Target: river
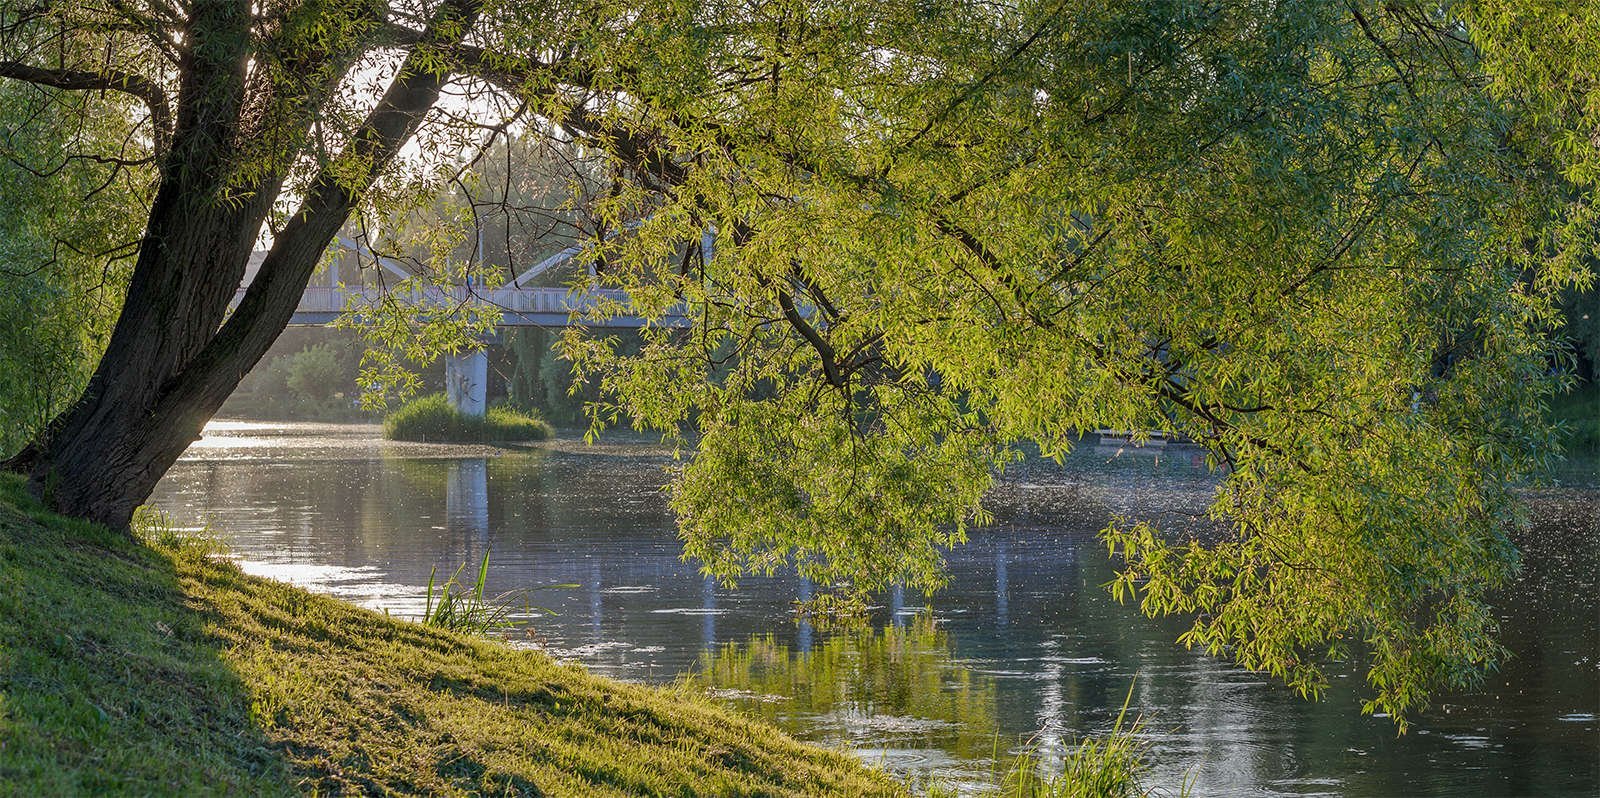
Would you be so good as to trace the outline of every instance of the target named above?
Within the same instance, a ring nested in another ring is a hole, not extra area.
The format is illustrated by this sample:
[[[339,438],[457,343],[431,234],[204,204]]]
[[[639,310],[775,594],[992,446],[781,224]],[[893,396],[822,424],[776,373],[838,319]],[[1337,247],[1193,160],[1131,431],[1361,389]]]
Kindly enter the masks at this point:
[[[639,441],[588,446],[564,439],[524,451],[379,441],[377,426],[213,422],[159,485],[152,502],[189,528],[209,525],[244,569],[405,617],[419,615],[431,570],[451,571],[490,552],[489,591],[529,590],[528,626],[511,639],[616,678],[657,683],[692,677],[719,698],[808,740],[845,748],[894,771],[979,793],[991,780],[996,758],[1026,742],[1051,751],[1111,728],[1127,694],[1152,752],[1151,783],[1173,793],[1186,782],[1200,796],[1600,796],[1600,491],[1592,474],[1532,494],[1533,527],[1521,538],[1525,570],[1499,603],[1510,660],[1478,691],[1441,697],[1403,738],[1388,719],[1360,716],[1361,678],[1353,669],[1337,672],[1322,702],[1307,702],[1271,681],[1173,643],[1183,623],[1147,619],[1103,590],[1113,570],[1095,534],[1113,514],[1182,521],[1203,510],[1212,480],[1193,455],[1152,456],[1086,446],[1063,466],[1037,465],[1012,473],[992,500],[998,521],[949,555],[950,586],[931,598],[899,590],[882,597],[869,629],[827,633],[795,620],[792,604],[812,589],[795,575],[747,579],[735,589],[720,588],[678,558],[679,542],[661,491],[671,452]]]

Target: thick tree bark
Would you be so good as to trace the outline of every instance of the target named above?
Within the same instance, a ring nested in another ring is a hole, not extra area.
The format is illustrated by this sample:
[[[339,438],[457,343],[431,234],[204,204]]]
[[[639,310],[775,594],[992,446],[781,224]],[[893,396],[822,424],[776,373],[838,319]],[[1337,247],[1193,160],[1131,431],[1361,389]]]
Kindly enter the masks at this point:
[[[31,489],[59,512],[123,529],[163,475],[287,325],[318,259],[347,217],[357,197],[392,160],[435,103],[446,78],[427,68],[431,54],[408,56],[392,84],[333,165],[313,182],[300,208],[279,233],[238,309],[222,323],[266,216],[281,191],[282,175],[248,186],[237,185],[241,110],[248,106],[243,36],[239,53],[216,58],[219,48],[208,50],[210,62],[185,64],[176,130],[124,306],[108,348],[82,399],[53,423],[44,436],[10,464],[28,469]],[[452,24],[431,27],[421,37],[425,44],[450,46],[477,15],[475,0],[458,0],[439,12]],[[201,2],[193,19],[212,30],[242,30],[243,18],[205,19]],[[241,9],[237,3],[216,3],[213,7]]]
[[[200,351],[225,314],[228,300],[242,276],[256,233],[276,192],[272,185],[230,186],[231,170],[238,157],[238,127],[248,60],[247,40],[248,14],[238,4],[219,2],[196,2],[185,33],[212,46],[187,48],[182,65],[175,128],[122,311],[108,346],[81,400],[54,422],[31,452],[31,484],[50,504],[69,514],[123,526],[137,503],[127,504],[128,496],[146,482],[153,488],[145,432],[154,394]],[[230,192],[244,201],[223,201]]]

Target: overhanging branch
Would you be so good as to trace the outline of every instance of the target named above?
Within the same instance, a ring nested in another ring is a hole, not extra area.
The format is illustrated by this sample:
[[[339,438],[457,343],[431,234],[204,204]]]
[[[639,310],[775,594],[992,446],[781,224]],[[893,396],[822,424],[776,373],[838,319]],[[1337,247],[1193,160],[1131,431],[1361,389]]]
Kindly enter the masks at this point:
[[[92,71],[60,68],[41,68],[14,61],[0,61],[0,77],[10,78],[38,85],[65,90],[115,91],[140,100],[150,111],[155,151],[158,161],[164,157],[169,148],[172,131],[172,118],[165,91],[159,84],[141,75],[117,70]]]

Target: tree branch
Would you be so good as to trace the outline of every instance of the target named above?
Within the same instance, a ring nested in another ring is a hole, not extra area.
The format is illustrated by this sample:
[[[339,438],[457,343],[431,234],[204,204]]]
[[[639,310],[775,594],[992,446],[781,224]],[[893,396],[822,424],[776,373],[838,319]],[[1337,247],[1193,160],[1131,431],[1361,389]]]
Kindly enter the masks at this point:
[[[340,154],[313,179],[301,204],[278,235],[236,311],[186,369],[172,381],[162,402],[182,406],[194,397],[231,389],[239,376],[253,366],[293,315],[298,299],[320,257],[362,193],[392,161],[435,106],[449,75],[430,66],[437,62],[435,48],[452,49],[473,25],[481,10],[481,0],[451,0],[436,13],[434,22],[404,61],[396,77]]]
[[[116,91],[138,99],[149,108],[151,116],[154,146],[158,162],[164,157],[169,148],[172,131],[172,115],[165,91],[160,85],[141,75],[113,69],[99,72],[61,68],[57,69],[41,68],[13,61],[0,61],[0,76],[57,89],[78,91],[85,90]]]

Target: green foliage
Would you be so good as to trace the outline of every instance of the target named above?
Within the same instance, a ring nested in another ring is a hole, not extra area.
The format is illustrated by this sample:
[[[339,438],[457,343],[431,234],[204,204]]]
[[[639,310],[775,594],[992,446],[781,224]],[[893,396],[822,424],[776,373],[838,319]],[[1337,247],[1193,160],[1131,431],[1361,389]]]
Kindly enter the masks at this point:
[[[1600,4],[1589,0],[1559,3],[1530,0],[1469,0],[1456,6],[1492,80],[1491,91],[1518,104],[1521,124],[1509,133],[1523,138],[1516,143],[1542,155],[1548,168],[1556,169],[1574,188],[1588,191],[1600,184],[1600,148],[1594,147],[1594,134],[1600,130],[1600,86],[1593,77],[1600,71]],[[1586,216],[1571,221],[1594,220],[1594,208],[1585,209]]]
[[[1600,385],[1588,383],[1581,390],[1557,398],[1552,404],[1552,418],[1565,427],[1566,435],[1565,443],[1568,453],[1581,457],[1591,457],[1600,456]]]
[[[349,376],[341,367],[332,348],[326,344],[313,345],[290,357],[287,363],[285,382],[288,388],[307,400],[320,402],[332,398],[342,384],[349,382]]]
[[[628,104],[604,111],[680,171],[664,175],[619,155],[618,183],[594,212],[628,231],[598,246],[602,285],[628,291],[631,313],[688,308],[692,329],[645,328],[637,355],[575,327],[563,342],[582,379],[600,379],[606,398],[590,407],[596,428],[627,420],[693,447],[672,487],[688,555],[725,580],[790,564],[820,583],[866,592],[900,581],[930,589],[940,583],[940,550],[961,542],[997,472],[1027,445],[1055,455],[1096,427],[1179,434],[1206,445],[1222,475],[1210,530],[1116,524],[1105,539],[1126,570],[1115,589],[1150,612],[1194,619],[1183,641],[1280,677],[1308,696],[1322,692],[1328,660],[1359,656],[1367,663],[1368,708],[1403,720],[1436,690],[1471,685],[1502,655],[1486,596],[1518,567],[1507,533],[1522,521],[1515,489],[1546,469],[1557,447],[1542,408],[1562,382],[1547,366],[1561,292],[1587,286],[1596,230],[1590,196],[1591,50],[1557,41],[1593,4],[1568,19],[1532,3],[1430,5],[1149,1],[1066,5],[877,4],[872,13],[798,2],[768,16],[713,8],[630,21],[630,53],[652,53],[646,80],[622,54],[604,68],[642,82]],[[1573,57],[1553,74],[1517,72],[1546,43]],[[693,246],[707,227],[718,232],[714,258]],[[1501,44],[1486,58],[1460,33]],[[764,76],[729,87],[724,74]]]
[[[1591,286],[1587,292],[1569,291],[1561,303],[1562,321],[1559,333],[1570,343],[1577,362],[1578,377],[1592,384],[1600,383],[1600,286]]]
[[[69,2],[21,30],[41,38],[68,24],[130,45],[88,48],[134,72],[198,29],[207,36],[193,63],[252,63],[249,148],[228,165],[221,191],[310,184],[299,164],[327,164],[324,183],[361,197],[380,246],[417,263],[420,272],[347,316],[375,340],[360,381],[417,392],[412,365],[479,339],[500,313],[449,285],[494,286],[506,276],[469,244],[479,205],[441,200],[441,187],[467,185],[486,132],[533,131],[583,161],[569,205],[536,208],[564,222],[584,218],[599,287],[625,291],[596,296],[589,318],[686,310],[689,328],[646,325],[638,349],[574,326],[562,343],[580,385],[599,384],[592,424],[632,423],[694,447],[673,485],[688,554],[724,580],[790,563],[820,583],[863,594],[892,583],[937,587],[943,551],[985,518],[981,500],[998,471],[1029,446],[1055,456],[1095,427],[1178,434],[1206,445],[1222,475],[1210,530],[1117,524],[1105,539],[1126,570],[1116,589],[1151,612],[1194,616],[1185,640],[1319,694],[1327,659],[1363,657],[1374,709],[1403,720],[1435,691],[1480,679],[1500,655],[1485,597],[1517,568],[1506,531],[1521,522],[1515,490],[1544,471],[1558,447],[1544,408],[1566,378],[1548,368],[1560,295],[1592,286],[1600,167],[1595,1],[1481,0],[1425,5],[1354,0],[1094,0],[1082,3],[885,2],[864,6],[783,0],[759,4],[545,5],[494,1],[438,17],[428,35],[451,41],[470,18],[474,48],[412,47],[413,76],[448,72],[484,114],[437,113],[380,180],[365,144],[345,147],[372,105],[351,76],[378,73],[394,33],[367,3],[298,5],[254,35]],[[698,246],[707,230],[717,233],[713,258]]]
[[[147,164],[119,165],[106,159],[116,157],[121,135],[115,123],[120,101],[102,101],[0,81],[0,272],[0,459],[21,447],[80,394],[105,346],[131,271],[129,241],[136,241],[142,219],[139,204],[147,195],[152,171]],[[72,156],[79,148],[94,152],[101,160]],[[107,114],[82,118],[92,108]]]
[[[675,485],[671,503],[679,516],[687,556],[699,560],[709,572],[730,583],[740,573],[770,574],[786,563],[794,563],[801,574],[824,584],[843,578],[856,585],[881,586],[905,580],[935,586],[943,561],[939,550],[964,541],[967,524],[988,519],[978,506],[990,470],[1003,462],[1004,455],[979,434],[945,434],[957,420],[936,417],[954,410],[936,401],[896,409],[878,435],[857,435],[849,409],[837,394],[790,394],[765,402],[732,402],[728,411],[711,413],[701,421],[693,459]]]
[[[606,681],[535,652],[388,618],[278,582],[247,576],[204,541],[197,543],[154,512],[141,513],[139,527],[145,546],[100,527],[52,515],[27,496],[19,477],[0,477],[0,707],[0,785],[24,795],[145,795],[458,794],[588,796],[727,794],[868,796],[905,794],[891,780],[843,754],[805,746],[764,725],[740,718],[693,694]]]
[[[507,374],[507,403],[515,408],[529,410],[561,427],[584,427],[587,423],[584,406],[601,398],[597,380],[576,381],[572,372],[572,364],[561,358],[557,346],[560,339],[559,333],[535,327],[516,327],[503,330],[505,345],[501,353],[503,367],[491,366]],[[616,331],[618,350],[637,352],[643,345],[638,336],[629,331]]]
[[[384,422],[384,436],[389,439],[428,442],[513,442],[543,440],[553,434],[551,427],[536,416],[502,407],[490,407],[483,418],[474,418],[460,413],[453,408],[444,394],[431,394],[408,403],[389,415]]]
[[[571,395],[570,366],[560,362],[552,348],[550,334],[541,328],[514,328],[505,333],[505,346],[508,402],[515,407],[537,410],[542,417],[562,426],[572,426],[583,423],[582,399]]]
[[[256,419],[283,419],[303,421],[338,421],[371,419],[376,417],[358,406],[355,398],[359,390],[355,380],[364,345],[354,333],[323,328],[297,328],[288,329],[253,369],[246,374],[220,411],[220,415]],[[303,372],[304,391],[291,387],[290,378],[296,370]],[[332,356],[331,366],[322,353],[304,354],[321,349]]]
[[[361,357],[358,381],[364,388],[360,396],[363,409],[381,410],[387,407],[391,396],[405,402],[422,389],[423,382],[414,365],[431,363],[440,353],[456,353],[470,341],[480,340],[491,332],[501,316],[499,310],[467,302],[458,303],[453,313],[430,313],[426,304],[409,301],[408,297],[437,291],[434,280],[447,281],[451,278],[420,276],[402,280],[386,291],[377,303],[352,305],[335,323],[339,328],[357,331],[369,344]],[[470,269],[448,270],[463,281],[482,275]]]

